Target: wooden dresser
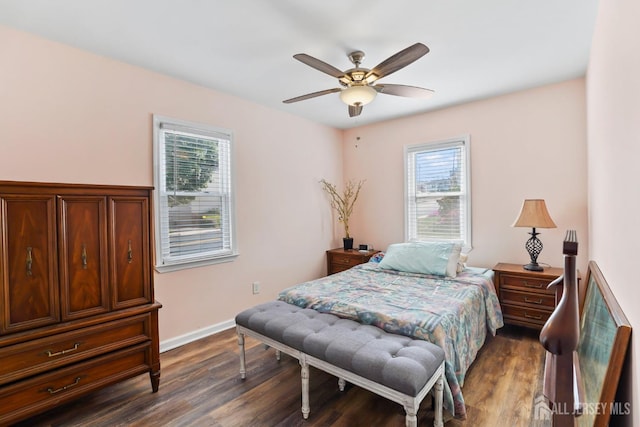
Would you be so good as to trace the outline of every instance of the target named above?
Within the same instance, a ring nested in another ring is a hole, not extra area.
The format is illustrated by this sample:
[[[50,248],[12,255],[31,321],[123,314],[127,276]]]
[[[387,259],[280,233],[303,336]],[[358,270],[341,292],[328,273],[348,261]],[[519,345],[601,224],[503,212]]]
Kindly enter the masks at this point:
[[[350,250],[346,250],[342,248],[337,248],[326,251],[327,257],[327,274],[329,275],[346,270],[356,265],[368,262],[371,257],[379,251],[371,251],[361,252],[355,249]]]
[[[516,264],[499,263],[493,269],[495,273],[495,283],[504,318],[505,323],[523,326],[540,330],[553,311],[556,305],[556,296],[555,289],[546,289],[550,282],[563,274],[563,268],[546,267],[543,272],[537,272],[525,270],[522,265]]]
[[[0,403],[0,425],[10,424],[116,382],[144,373],[150,373],[152,391],[158,391],[160,374],[158,328],[158,311],[161,306],[153,300],[151,187],[136,187],[12,182],[0,181]]]

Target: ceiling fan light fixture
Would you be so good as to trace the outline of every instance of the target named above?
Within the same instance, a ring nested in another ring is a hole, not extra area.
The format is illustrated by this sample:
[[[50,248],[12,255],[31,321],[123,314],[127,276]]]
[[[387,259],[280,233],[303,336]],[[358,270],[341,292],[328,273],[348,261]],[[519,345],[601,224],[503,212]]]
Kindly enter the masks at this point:
[[[373,88],[369,86],[363,85],[356,85],[343,89],[340,93],[340,97],[343,102],[348,105],[354,106],[359,105],[363,106],[371,102],[377,95],[377,91]]]

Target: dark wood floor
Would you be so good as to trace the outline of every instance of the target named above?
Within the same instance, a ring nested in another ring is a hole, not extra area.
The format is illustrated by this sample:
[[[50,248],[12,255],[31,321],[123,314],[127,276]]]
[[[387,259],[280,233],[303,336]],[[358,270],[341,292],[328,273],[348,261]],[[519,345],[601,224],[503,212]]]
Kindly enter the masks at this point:
[[[161,354],[162,374],[159,393],[152,393],[148,376],[141,376],[110,387],[22,422],[20,426],[224,426],[404,426],[404,409],[399,405],[354,386],[350,386],[343,392],[338,392],[336,378],[312,368],[310,394],[311,413],[308,420],[303,420],[300,411],[300,375],[298,362],[285,355],[277,362],[272,350],[267,350],[255,340],[247,338],[247,380],[240,380],[237,342],[234,330],[229,330]],[[536,334],[520,328],[503,328],[496,337],[489,338],[468,373],[463,389],[468,414],[466,421],[448,420],[446,427],[475,426],[533,426],[534,401],[542,389],[543,351]],[[420,426],[431,426],[433,421],[427,398],[418,413]]]

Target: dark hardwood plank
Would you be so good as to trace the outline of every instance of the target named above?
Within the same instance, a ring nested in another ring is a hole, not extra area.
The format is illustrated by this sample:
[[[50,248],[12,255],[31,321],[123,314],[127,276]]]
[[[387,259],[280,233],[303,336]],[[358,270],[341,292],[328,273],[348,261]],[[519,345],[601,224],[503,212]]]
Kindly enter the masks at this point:
[[[162,374],[159,392],[151,393],[148,377],[141,376],[93,393],[78,400],[24,421],[16,426],[145,426],[152,425],[175,426],[306,426],[403,426],[405,421],[404,409],[399,405],[350,384],[343,393],[338,390],[336,378],[312,368],[310,394],[311,413],[308,420],[303,420],[300,410],[300,369],[297,361],[285,355],[277,362],[273,351],[249,337],[246,341],[247,377],[244,381],[239,378],[238,344],[234,330],[229,330],[161,354]],[[533,424],[533,407],[535,398],[541,393],[544,350],[537,340],[537,334],[517,327],[504,327],[496,337],[489,338],[467,375],[463,389],[468,412],[466,421],[451,419],[446,422],[446,427],[507,425],[527,427]],[[418,416],[420,426],[431,426],[433,420],[428,397],[421,406]]]

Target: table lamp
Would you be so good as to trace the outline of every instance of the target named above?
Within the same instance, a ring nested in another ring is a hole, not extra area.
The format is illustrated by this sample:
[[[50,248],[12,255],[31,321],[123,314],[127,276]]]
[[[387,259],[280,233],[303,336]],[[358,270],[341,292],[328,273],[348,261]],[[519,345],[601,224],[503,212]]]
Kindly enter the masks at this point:
[[[525,246],[530,256],[530,264],[524,265],[524,269],[532,271],[543,271],[543,268],[537,263],[537,259],[543,248],[543,244],[537,237],[536,228],[556,228],[556,225],[551,218],[546,207],[544,199],[526,199],[523,203],[519,216],[512,225],[514,227],[532,227],[531,237],[527,241]]]

